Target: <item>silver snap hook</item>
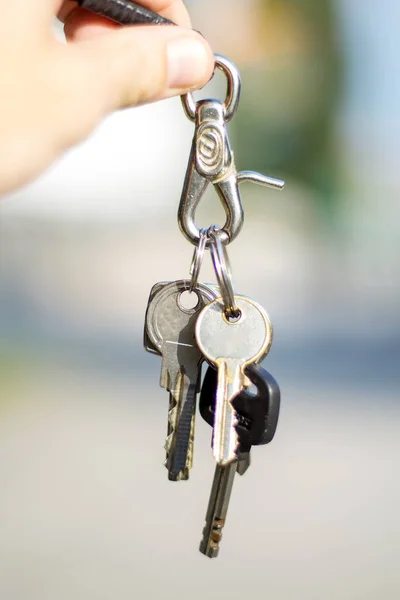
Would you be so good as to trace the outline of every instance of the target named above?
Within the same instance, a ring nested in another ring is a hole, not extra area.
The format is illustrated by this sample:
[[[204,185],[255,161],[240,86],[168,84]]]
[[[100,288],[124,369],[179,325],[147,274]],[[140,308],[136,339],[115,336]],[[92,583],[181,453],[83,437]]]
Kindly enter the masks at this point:
[[[195,132],[179,208],[178,213],[178,222],[183,235],[193,244],[198,246],[201,235],[195,219],[197,208],[209,183],[212,183],[219,197],[226,215],[226,221],[221,229],[220,240],[225,245],[233,241],[240,232],[244,222],[244,213],[238,185],[246,181],[256,183],[277,189],[282,189],[284,185],[283,181],[265,176],[251,171],[237,172],[226,126],[228,121],[233,118],[237,110],[240,97],[241,84],[239,72],[235,65],[225,57],[216,55],[216,66],[226,73],[228,82],[226,102],[213,99],[206,99],[195,102],[190,93],[181,99],[188,118],[195,122]]]

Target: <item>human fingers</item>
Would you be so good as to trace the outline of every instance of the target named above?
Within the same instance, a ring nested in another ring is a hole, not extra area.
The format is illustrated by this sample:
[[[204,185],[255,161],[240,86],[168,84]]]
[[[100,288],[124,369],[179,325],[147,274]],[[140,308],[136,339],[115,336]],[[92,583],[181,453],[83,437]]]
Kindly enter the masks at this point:
[[[70,91],[68,99],[68,110],[59,113],[65,117],[65,123],[59,123],[71,139],[69,145],[87,135],[102,117],[109,112],[123,107],[137,105],[181,94],[204,86],[211,77],[214,66],[214,56],[206,40],[196,32],[176,27],[124,27],[64,48],[67,52],[69,59],[67,63],[68,67],[63,74],[63,85],[67,85]]]

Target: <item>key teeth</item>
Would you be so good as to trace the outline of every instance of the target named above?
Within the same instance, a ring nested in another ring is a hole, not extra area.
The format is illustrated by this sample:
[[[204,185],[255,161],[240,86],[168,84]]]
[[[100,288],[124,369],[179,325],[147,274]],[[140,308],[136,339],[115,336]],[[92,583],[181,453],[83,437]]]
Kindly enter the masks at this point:
[[[176,474],[174,474],[170,472],[169,473],[168,477],[169,481],[177,482],[181,481],[185,481],[189,480],[189,470],[186,468],[180,472]]]
[[[166,452],[167,456],[167,461],[168,463],[169,454],[170,456],[172,446],[173,438],[173,433],[168,436],[167,435],[166,441],[164,445],[164,448]]]
[[[176,418],[177,412],[175,407],[169,411],[168,418],[168,433],[164,447],[168,454],[170,453],[175,429]]]
[[[228,454],[223,448],[221,453],[221,447],[217,447],[213,454],[216,461],[219,466],[227,466],[237,459],[240,443],[239,437],[237,431],[237,426],[239,422],[236,411],[235,411],[232,406],[233,412],[232,426],[235,432],[235,442],[233,446],[228,450]],[[214,441],[213,444],[214,447]]]
[[[163,465],[168,471],[168,477],[169,481],[177,482],[181,481],[185,481],[189,480],[189,469],[187,468],[184,469],[178,473],[175,474],[171,471],[168,459],[166,459],[163,464]]]
[[[200,552],[209,558],[217,558],[219,554],[220,547],[220,543],[222,539],[222,534],[225,523],[225,521],[220,519],[215,518],[213,522],[209,539],[207,533],[207,524],[203,531],[203,537],[199,548]]]
[[[168,416],[169,426],[174,430],[175,430],[175,426],[177,415],[177,403],[175,403],[175,404],[169,411]]]
[[[233,425],[235,433],[235,440],[234,451],[235,459],[237,458],[237,454],[239,449],[239,436],[237,432],[237,427],[239,423],[239,419],[238,419],[236,410],[233,408],[232,403],[231,403],[234,413],[233,421]]]
[[[217,558],[219,554],[219,546],[214,544],[209,546],[204,542],[202,541],[199,548],[200,552],[205,556],[211,559],[213,558]]]
[[[174,403],[173,407],[169,409],[168,418],[168,426],[169,434],[166,439],[164,447],[167,455],[164,465],[169,471],[168,479],[171,481],[187,481],[189,477],[190,464],[191,466],[193,458],[192,444],[189,445],[189,449],[187,457],[187,466],[181,471],[175,474],[172,472],[169,464],[169,460],[174,437],[177,414],[177,404],[171,393],[171,404]]]
[[[174,438],[176,431],[178,412],[178,403],[175,398],[173,393],[170,393],[170,406],[168,414],[168,433],[164,447],[166,454],[166,458],[165,465],[169,472],[169,480],[174,481],[185,481],[189,479],[189,472],[193,462],[194,444],[193,446],[194,430],[194,423],[192,419],[192,425],[190,439],[186,459],[186,466],[178,473],[173,473],[170,461],[171,450],[173,446]]]
[[[170,408],[168,414],[168,433],[164,447],[166,451],[167,455],[166,460],[166,465],[168,469],[168,461],[171,450],[175,429],[175,426],[177,414],[177,403],[174,399],[172,393],[170,396]]]

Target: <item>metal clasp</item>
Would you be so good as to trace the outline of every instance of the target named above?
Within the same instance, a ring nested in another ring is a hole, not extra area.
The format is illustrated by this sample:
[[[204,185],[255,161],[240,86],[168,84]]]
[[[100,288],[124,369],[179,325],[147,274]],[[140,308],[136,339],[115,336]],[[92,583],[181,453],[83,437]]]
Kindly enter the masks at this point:
[[[183,234],[193,245],[199,245],[200,231],[195,222],[195,216],[198,205],[209,183],[213,184],[224,208],[226,219],[221,238],[224,244],[232,242],[240,232],[244,221],[244,213],[239,188],[240,183],[247,181],[281,190],[285,186],[282,180],[271,178],[252,171],[237,172],[234,162],[234,156],[230,146],[226,125],[235,115],[240,101],[241,83],[238,69],[230,60],[220,55],[215,55],[215,67],[223,71],[227,78],[227,94],[225,102],[213,99],[207,99],[196,102],[190,93],[182,97],[182,104],[188,118],[196,123],[196,128],[178,213],[179,225]]]

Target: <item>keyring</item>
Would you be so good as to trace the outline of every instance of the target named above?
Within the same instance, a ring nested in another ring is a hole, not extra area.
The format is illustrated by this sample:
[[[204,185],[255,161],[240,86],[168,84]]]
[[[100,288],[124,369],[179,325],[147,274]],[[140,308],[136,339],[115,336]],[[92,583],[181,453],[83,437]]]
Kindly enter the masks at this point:
[[[210,251],[217,279],[225,309],[225,314],[228,319],[235,319],[240,317],[240,311],[236,304],[232,280],[232,272],[226,248],[221,240],[221,235],[223,231],[214,226],[209,229],[208,234],[210,241]]]
[[[190,270],[191,279],[190,288],[190,292],[193,292],[197,286],[198,282],[199,275],[203,261],[205,252],[207,246],[208,240],[208,231],[205,229],[201,229],[199,233],[199,242],[194,252]]]
[[[216,54],[215,57],[215,67],[222,71],[227,76],[227,91],[226,98],[224,102],[225,112],[225,121],[228,122],[234,117],[239,105],[241,90],[241,81],[239,72],[235,64],[224,56]],[[196,119],[196,113],[197,103],[194,98],[192,93],[187,93],[181,97],[183,108],[188,119],[194,122]]]

